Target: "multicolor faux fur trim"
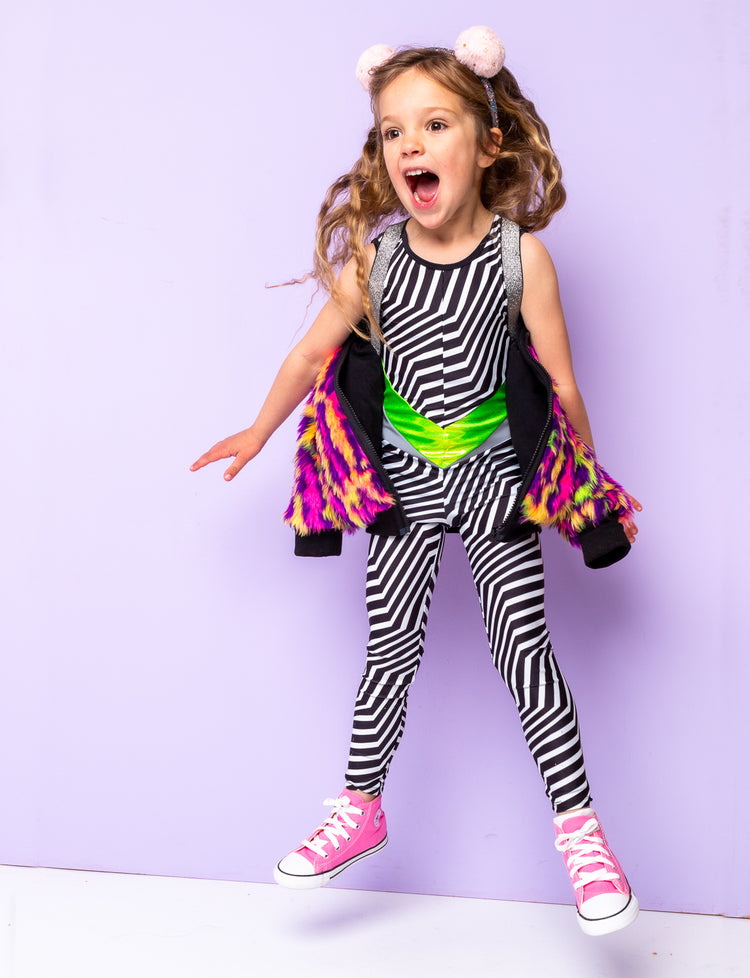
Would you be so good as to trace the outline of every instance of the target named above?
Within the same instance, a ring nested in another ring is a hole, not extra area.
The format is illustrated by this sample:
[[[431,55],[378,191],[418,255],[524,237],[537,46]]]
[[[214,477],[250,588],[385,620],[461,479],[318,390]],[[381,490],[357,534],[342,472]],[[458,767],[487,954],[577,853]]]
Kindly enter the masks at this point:
[[[557,392],[553,384],[553,416],[551,433],[532,484],[520,507],[522,521],[530,521],[542,526],[555,527],[572,546],[580,547],[577,534],[584,528],[597,525],[609,515],[620,517],[634,514],[631,497],[600,465],[591,448],[581,440],[561,406]]]
[[[323,366],[304,408],[298,431],[293,494],[283,519],[299,534],[304,535],[330,530],[352,532],[373,522],[378,514],[393,505],[394,500],[388,493],[354,435],[341,407],[334,385],[334,378],[340,349],[335,351]]]

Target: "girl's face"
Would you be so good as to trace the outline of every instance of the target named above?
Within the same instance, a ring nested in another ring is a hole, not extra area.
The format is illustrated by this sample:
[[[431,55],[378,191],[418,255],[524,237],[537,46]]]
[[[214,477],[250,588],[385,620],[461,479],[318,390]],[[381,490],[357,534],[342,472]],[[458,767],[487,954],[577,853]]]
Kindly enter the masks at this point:
[[[417,69],[410,69],[386,86],[378,99],[377,114],[383,142],[384,159],[391,182],[404,208],[426,230],[452,229],[459,232],[471,226],[478,213],[485,213],[479,196],[483,172],[495,159],[479,146],[474,121],[460,97]]]

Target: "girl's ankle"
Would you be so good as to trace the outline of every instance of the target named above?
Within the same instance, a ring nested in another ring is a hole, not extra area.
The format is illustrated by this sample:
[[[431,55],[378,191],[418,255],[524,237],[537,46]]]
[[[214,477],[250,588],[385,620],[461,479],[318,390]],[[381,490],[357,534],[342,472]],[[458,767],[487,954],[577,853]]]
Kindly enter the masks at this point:
[[[352,793],[357,795],[360,798],[366,803],[369,803],[375,800],[379,796],[374,795],[354,789],[350,789]]]

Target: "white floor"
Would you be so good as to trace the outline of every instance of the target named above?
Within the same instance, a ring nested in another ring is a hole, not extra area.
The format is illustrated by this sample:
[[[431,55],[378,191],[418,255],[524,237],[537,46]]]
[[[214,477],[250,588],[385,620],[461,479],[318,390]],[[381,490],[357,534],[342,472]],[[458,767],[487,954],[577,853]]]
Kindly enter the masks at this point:
[[[297,893],[271,885],[171,879],[69,871],[0,867],[0,978],[222,978],[286,978],[346,978],[412,978],[452,976],[502,976],[506,978],[747,978],[750,974],[750,921],[717,917],[645,912],[631,928],[606,938],[587,938],[579,931],[572,908],[555,906],[331,889]]]

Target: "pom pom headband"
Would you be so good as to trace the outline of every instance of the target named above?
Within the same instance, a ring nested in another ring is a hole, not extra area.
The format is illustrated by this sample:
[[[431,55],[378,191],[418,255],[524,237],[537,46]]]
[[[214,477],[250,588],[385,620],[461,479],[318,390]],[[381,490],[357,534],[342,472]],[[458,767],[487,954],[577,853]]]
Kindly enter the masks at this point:
[[[495,94],[489,79],[495,76],[502,68],[505,58],[505,50],[503,44],[491,29],[486,27],[472,27],[462,32],[457,39],[454,50],[443,48],[433,49],[453,54],[457,60],[474,72],[482,83],[485,89],[490,107],[493,127],[498,128],[498,114]],[[356,76],[365,91],[369,92],[372,72],[392,58],[396,53],[395,49],[385,44],[376,44],[365,51],[359,58],[356,68]]]

